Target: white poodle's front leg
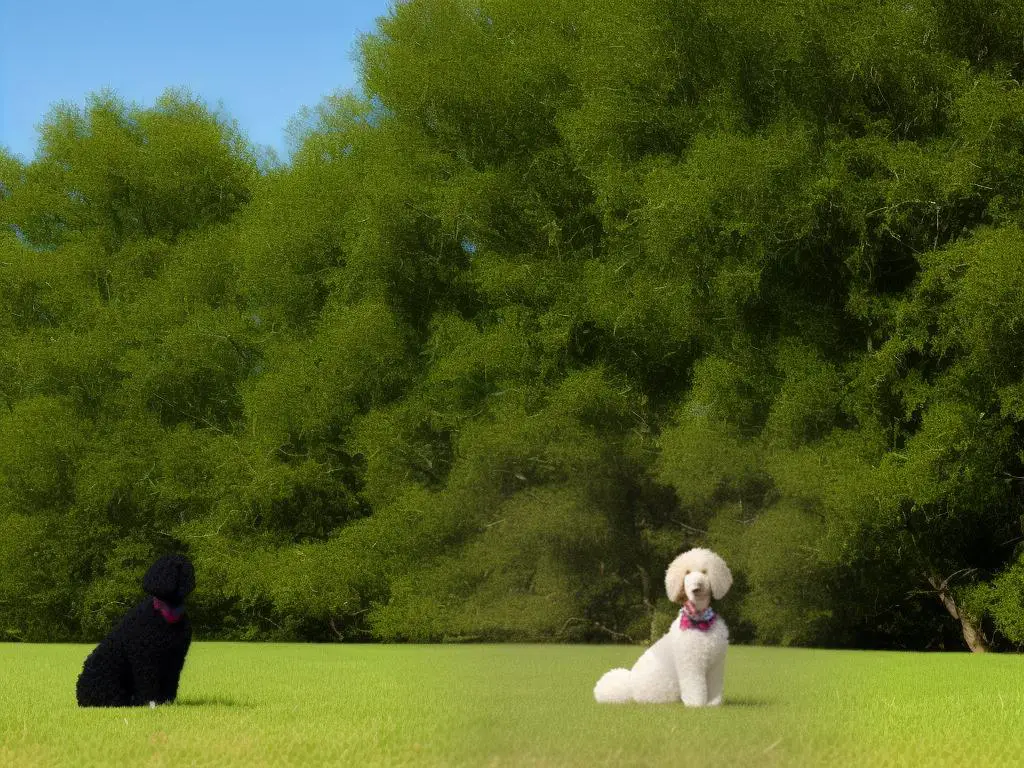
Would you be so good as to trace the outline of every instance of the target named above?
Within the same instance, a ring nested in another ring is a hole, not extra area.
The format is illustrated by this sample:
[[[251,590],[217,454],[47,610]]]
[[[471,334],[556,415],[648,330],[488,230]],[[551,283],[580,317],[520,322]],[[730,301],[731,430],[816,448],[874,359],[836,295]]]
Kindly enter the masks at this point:
[[[683,704],[688,707],[704,707],[708,702],[708,690],[706,676],[700,673],[694,674],[694,670],[690,669],[679,675],[680,698]]]
[[[705,632],[695,629],[673,631],[675,643],[675,668],[679,685],[679,700],[688,707],[700,707],[720,704],[724,677],[724,661],[727,642],[724,625]]]
[[[722,702],[724,684],[725,662],[725,655],[723,654],[720,658],[713,662],[710,666],[707,673],[707,706],[719,706]]]

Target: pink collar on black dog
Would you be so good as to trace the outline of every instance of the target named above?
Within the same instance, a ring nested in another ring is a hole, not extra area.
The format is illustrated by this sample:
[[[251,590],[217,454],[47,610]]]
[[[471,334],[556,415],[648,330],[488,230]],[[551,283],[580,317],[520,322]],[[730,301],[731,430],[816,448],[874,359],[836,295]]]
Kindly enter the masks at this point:
[[[156,597],[153,597],[153,606],[163,617],[167,622],[172,624],[178,622],[184,614],[185,607],[184,604],[173,607]]]

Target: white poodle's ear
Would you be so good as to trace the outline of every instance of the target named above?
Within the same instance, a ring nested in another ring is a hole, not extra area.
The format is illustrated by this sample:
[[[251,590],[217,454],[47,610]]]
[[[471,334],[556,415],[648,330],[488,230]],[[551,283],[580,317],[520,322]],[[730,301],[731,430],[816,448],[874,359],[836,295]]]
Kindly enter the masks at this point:
[[[666,592],[670,600],[675,603],[681,603],[686,600],[684,583],[686,572],[684,562],[685,552],[675,558],[666,570],[665,579]]]
[[[712,594],[715,599],[721,599],[730,590],[733,580],[733,578],[730,570],[723,559],[719,556],[712,553],[709,562],[708,574],[711,585]]]

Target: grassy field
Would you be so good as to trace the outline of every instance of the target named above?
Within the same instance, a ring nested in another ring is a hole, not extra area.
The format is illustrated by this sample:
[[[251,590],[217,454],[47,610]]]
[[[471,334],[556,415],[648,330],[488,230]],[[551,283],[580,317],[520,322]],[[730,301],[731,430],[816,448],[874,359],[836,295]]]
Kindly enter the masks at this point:
[[[729,652],[724,707],[692,711],[681,706],[596,705],[590,692],[597,677],[611,666],[629,665],[640,650],[626,647],[536,646],[371,646],[195,643],[187,661],[178,704],[154,709],[79,710],[74,703],[74,683],[88,646],[0,644],[0,766],[283,766],[287,765],[588,766],[958,766],[1024,765],[1024,657],[852,652],[732,647]]]

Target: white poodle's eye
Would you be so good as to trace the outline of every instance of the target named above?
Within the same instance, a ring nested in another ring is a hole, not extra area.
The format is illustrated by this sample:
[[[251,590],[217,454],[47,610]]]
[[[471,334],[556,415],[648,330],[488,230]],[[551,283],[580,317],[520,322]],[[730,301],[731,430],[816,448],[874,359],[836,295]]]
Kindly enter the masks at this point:
[[[705,568],[700,571],[705,575],[707,575],[707,569]]]

